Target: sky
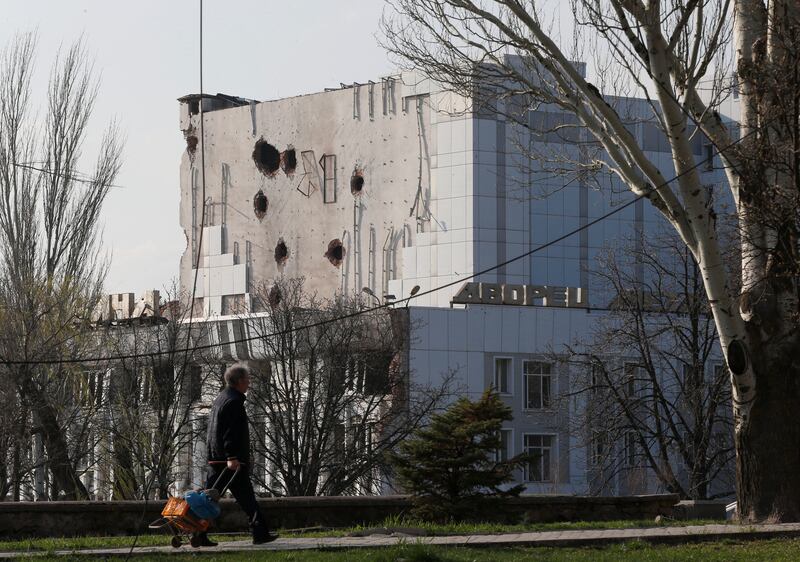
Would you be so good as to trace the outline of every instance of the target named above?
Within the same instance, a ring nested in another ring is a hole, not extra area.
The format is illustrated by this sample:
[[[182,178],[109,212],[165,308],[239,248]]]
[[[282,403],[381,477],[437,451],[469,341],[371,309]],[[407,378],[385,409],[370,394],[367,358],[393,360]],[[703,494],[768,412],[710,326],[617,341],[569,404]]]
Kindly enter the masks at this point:
[[[199,92],[199,0],[142,0],[124,2],[117,0],[4,0],[0,46],[5,46],[19,33],[34,31],[38,37],[37,71],[34,78],[34,97],[42,103],[50,67],[59,49],[82,38],[101,83],[84,150],[81,172],[91,172],[101,136],[110,120],[116,120],[125,142],[123,167],[108,197],[103,214],[103,243],[112,260],[105,287],[111,293],[167,288],[178,275],[179,258],[187,243],[178,222],[180,158],[185,145],[179,126],[179,96]],[[274,0],[204,0],[204,89],[263,101],[317,91],[343,83],[362,82],[390,73],[395,67],[375,39],[384,5],[381,0],[297,0],[279,2]]]

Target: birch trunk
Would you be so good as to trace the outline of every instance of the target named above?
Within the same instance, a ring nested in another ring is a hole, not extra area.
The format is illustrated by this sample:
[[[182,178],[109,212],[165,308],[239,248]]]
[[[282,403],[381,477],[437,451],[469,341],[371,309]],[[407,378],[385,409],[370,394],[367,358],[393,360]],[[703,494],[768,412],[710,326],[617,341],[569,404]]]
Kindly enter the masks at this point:
[[[758,389],[750,411],[749,422],[736,428],[735,438],[737,465],[738,510],[740,518],[748,520],[800,521],[800,426],[797,422],[797,413],[800,408],[800,372],[795,357],[786,349],[767,343],[751,350],[755,370],[759,377]]]
[[[736,426],[738,507],[740,518],[754,520],[769,518],[782,521],[800,521],[800,426],[796,418],[800,405],[800,365],[795,358],[800,344],[797,333],[798,294],[797,277],[789,273],[797,269],[797,235],[795,222],[797,210],[797,165],[794,147],[798,124],[797,106],[787,106],[786,98],[798,97],[798,8],[794,1],[772,0],[766,13],[762,4],[753,0],[739,0],[736,4],[736,56],[742,91],[742,135],[756,130],[750,158],[738,179],[740,196],[738,206],[742,253],[742,286],[739,309],[747,330],[745,357],[758,382],[748,405],[749,416]],[[758,154],[769,156],[757,159]]]

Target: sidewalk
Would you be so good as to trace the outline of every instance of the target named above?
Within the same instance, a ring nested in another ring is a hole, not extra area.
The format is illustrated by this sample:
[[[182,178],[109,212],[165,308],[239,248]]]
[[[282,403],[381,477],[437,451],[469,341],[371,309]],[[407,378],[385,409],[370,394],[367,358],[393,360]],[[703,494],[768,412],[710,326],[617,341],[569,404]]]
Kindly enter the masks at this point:
[[[631,529],[615,529],[518,533],[510,534],[424,537],[375,535],[364,537],[312,538],[282,538],[272,543],[255,546],[246,541],[225,542],[214,548],[194,549],[187,545],[177,549],[167,546],[134,548],[133,555],[156,554],[248,552],[253,551],[287,551],[323,548],[327,550],[338,549],[372,548],[390,546],[403,542],[447,546],[496,547],[524,546],[529,547],[577,547],[594,546],[638,540],[654,543],[671,544],[728,539],[748,540],[794,536],[800,537],[800,523],[765,525],[717,525]],[[74,551],[28,552],[0,552],[0,559],[12,559],[27,555],[82,555],[99,557],[127,555],[129,548],[112,548]]]

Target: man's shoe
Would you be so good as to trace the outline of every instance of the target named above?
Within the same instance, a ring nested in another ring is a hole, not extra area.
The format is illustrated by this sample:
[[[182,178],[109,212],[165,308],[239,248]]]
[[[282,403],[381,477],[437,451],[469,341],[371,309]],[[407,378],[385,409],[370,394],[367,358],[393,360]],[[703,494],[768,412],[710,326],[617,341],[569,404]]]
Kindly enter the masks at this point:
[[[191,546],[196,548],[201,547],[214,547],[218,546],[218,543],[212,541],[208,538],[207,533],[195,533],[191,538],[190,542]]]
[[[253,545],[264,544],[269,543],[274,541],[279,538],[279,535],[273,533],[267,532],[262,533],[254,534],[253,539]]]

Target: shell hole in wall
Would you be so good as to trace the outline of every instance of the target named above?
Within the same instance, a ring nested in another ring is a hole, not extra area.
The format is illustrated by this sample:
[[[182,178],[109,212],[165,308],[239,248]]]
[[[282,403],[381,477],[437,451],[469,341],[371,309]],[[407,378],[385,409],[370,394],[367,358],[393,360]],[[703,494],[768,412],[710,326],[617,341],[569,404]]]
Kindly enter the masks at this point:
[[[363,170],[356,170],[351,178],[350,184],[351,192],[354,196],[360,195],[363,190],[365,181],[363,175]]]
[[[261,189],[255,195],[253,199],[253,204],[255,216],[260,220],[264,217],[268,209],[268,200]]]
[[[281,164],[281,154],[275,147],[261,138],[255,145],[253,153],[253,159],[258,169],[266,176],[271,177],[277,172]]]
[[[186,144],[186,149],[190,157],[194,157],[199,143],[199,139],[197,135],[197,131],[195,127],[190,124],[187,128],[183,130],[183,134]]]
[[[284,172],[288,176],[293,175],[297,166],[297,159],[295,149],[290,147],[285,151],[281,154],[281,166]]]
[[[267,298],[269,306],[273,308],[278,306],[282,299],[282,293],[279,286],[274,284],[269,291]]]
[[[275,260],[277,265],[280,266],[284,265],[288,259],[289,255],[289,251],[287,246],[282,238],[281,238],[275,248],[274,254]]]
[[[330,241],[327,252],[326,251],[325,256],[333,266],[338,267],[342,264],[345,253],[345,249],[340,239],[335,239]]]
[[[193,135],[186,136],[186,145],[188,153],[193,156],[196,152],[199,140],[197,136]]]

